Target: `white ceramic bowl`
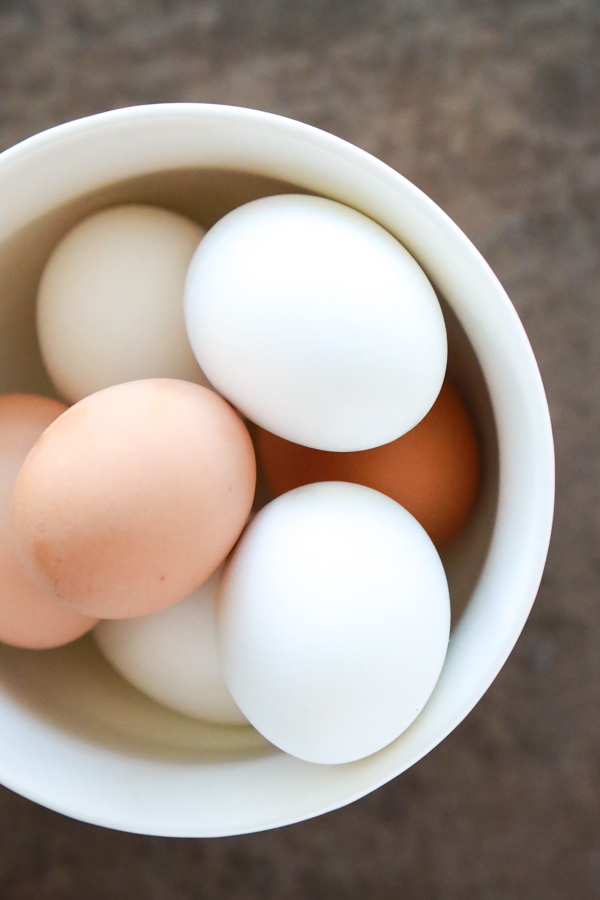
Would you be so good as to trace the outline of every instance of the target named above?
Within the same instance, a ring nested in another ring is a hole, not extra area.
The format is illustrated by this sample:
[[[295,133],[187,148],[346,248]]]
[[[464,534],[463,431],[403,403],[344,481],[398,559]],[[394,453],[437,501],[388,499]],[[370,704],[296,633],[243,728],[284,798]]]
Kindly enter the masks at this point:
[[[88,638],[56,651],[26,651],[0,647],[0,781],[26,797],[81,820],[130,831],[167,836],[216,836],[256,831],[298,821],[347,804],[395,777],[425,755],[466,716],[500,670],[523,627],[538,588],[548,547],[553,507],[553,446],[547,404],[535,359],[514,308],[487,264],[457,226],[423,193],[380,161],[346,142],[304,124],[257,111],[212,105],[173,104],[117,110],[63,125],[29,139],[0,155],[0,391],[51,391],[40,361],[34,331],[34,304],[38,279],[49,252],[68,228],[87,213],[116,202],[149,202],[173,208],[209,226],[228,210],[255,197],[294,190],[315,192],[350,205],[379,222],[405,244],[424,268],[442,297],[450,336],[449,368],[469,401],[484,444],[485,483],[475,516],[444,556],[451,587],[455,625],[442,675],[428,704],[412,726],[387,748],[360,762],[337,766],[307,764],[275,750],[251,729],[210,726],[174,714],[138,694],[107,667]]]

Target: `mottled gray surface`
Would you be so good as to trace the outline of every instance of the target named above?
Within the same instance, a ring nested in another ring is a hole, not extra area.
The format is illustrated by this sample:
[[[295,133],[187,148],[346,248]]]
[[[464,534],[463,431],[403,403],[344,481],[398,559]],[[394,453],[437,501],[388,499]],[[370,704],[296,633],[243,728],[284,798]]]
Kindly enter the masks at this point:
[[[556,526],[549,562],[536,608],[512,657],[486,697],[456,732],[410,772],[355,805],[310,822],[271,833],[212,841],[165,840],[124,835],[69,821],[3,790],[0,794],[0,896],[5,900],[146,900],[192,900],[210,898],[313,900],[471,900],[590,900],[600,895],[600,534],[598,460],[600,425],[600,4],[595,0],[229,0],[195,3],[188,0],[0,0],[0,145],[4,147],[55,123],[112,107],[165,100],[217,101],[261,108],[309,121],[359,144],[400,170],[441,204],[483,251],[507,288],[526,324],[547,386],[556,432],[559,472]]]

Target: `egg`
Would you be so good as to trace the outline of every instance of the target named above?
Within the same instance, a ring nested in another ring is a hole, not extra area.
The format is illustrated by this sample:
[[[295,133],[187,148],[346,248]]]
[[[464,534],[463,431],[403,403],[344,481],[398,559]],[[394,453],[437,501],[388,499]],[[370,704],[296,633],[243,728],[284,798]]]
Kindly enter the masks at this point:
[[[440,390],[446,369],[447,339],[442,312],[431,283],[409,252],[386,230],[362,214],[339,203],[315,196],[281,195],[255,200],[228,213],[209,230],[193,257],[185,286],[185,315],[189,339],[200,366],[216,389],[249,419],[269,431],[295,443],[330,451],[357,451],[387,443],[414,427],[431,408]]]
[[[220,570],[216,571],[204,584],[178,603],[152,614],[132,619],[108,620],[100,622],[94,630],[94,639],[105,657],[122,676],[149,697],[181,713],[223,725],[247,725],[247,721],[234,702],[221,674],[215,633],[215,602]]]
[[[450,382],[446,380],[434,405],[418,425],[395,441],[373,449],[352,453],[328,453],[289,442],[262,429],[256,429],[255,442],[259,461],[270,490],[277,496],[303,484],[325,481],[346,481],[365,485],[386,494],[404,506],[423,526],[437,547],[445,545],[455,537],[468,517],[477,495],[480,476],[480,458],[477,440],[471,419],[460,397]]]
[[[44,363],[56,388],[65,399],[73,403],[96,391],[121,382],[154,377],[167,377],[208,384],[194,357],[187,339],[183,314],[183,291],[188,265],[205,231],[197,224],[169,210],[149,206],[125,205],[105,209],[83,220],[61,240],[48,261],[40,282],[37,309],[38,337]]]
[[[59,604],[83,614],[106,618],[129,618],[156,611],[186,597],[215,571],[237,540],[251,509],[255,487],[256,467],[252,443],[244,423],[224,399],[205,387],[172,379],[149,379],[111,386],[80,401],[60,416],[39,439],[27,457],[15,484],[12,503],[12,520],[17,552],[31,578]]]
[[[377,752],[400,735],[420,713],[438,680],[448,646],[450,615],[448,584],[438,553],[423,528],[403,507],[384,495],[365,486],[336,482],[305,485],[281,496],[262,509],[249,524],[225,568],[219,591],[217,627],[222,673],[234,699],[251,724],[278,748],[309,762],[330,764],[351,762]]]
[[[62,403],[42,396],[18,394],[0,395],[0,641],[19,647],[38,649],[54,647],[70,642],[87,632],[98,620],[62,608],[51,601],[29,578],[15,555],[10,519],[10,506],[13,487],[25,458],[41,434],[66,408]]]

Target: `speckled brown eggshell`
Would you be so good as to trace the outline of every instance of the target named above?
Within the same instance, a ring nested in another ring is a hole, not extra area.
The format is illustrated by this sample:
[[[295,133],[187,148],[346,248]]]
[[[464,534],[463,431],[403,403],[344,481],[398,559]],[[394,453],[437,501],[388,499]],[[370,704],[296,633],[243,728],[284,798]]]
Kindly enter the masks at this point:
[[[59,418],[45,433],[29,455],[14,486],[12,513],[17,550],[31,578],[57,602],[77,612],[104,618],[122,618],[148,614],[180,600],[205,581],[224,559],[240,535],[251,509],[255,486],[256,466],[251,439],[239,416],[226,401],[205,387],[173,379],[148,379],[112,386],[82,399]]]
[[[277,496],[301,485],[323,481],[345,481],[365,485],[386,494],[406,508],[422,525],[438,548],[451,541],[465,522],[476,498],[480,477],[480,454],[473,425],[464,404],[452,384],[446,380],[433,407],[417,426],[393,442],[365,451],[342,453],[319,451],[292,443],[261,429],[256,430],[257,455],[270,489]]]
[[[82,615],[57,605],[27,576],[15,553],[10,520],[10,507],[12,491],[23,462],[43,431],[66,410],[66,406],[58,401],[37,395],[7,394],[0,397],[0,641],[19,647],[38,649],[56,647],[76,639],[92,628],[98,619]]]

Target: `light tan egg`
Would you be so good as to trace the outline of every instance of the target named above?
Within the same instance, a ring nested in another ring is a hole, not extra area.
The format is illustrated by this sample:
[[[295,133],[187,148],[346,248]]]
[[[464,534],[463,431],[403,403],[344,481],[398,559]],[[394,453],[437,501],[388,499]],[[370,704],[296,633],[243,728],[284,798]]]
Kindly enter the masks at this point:
[[[66,406],[58,401],[39,396],[19,394],[0,395],[0,641],[16,646],[37,649],[56,647],[74,640],[92,628],[97,620],[63,608],[52,601],[26,574],[14,551],[10,518],[11,497],[14,485],[25,458],[44,430],[66,410]]]
[[[348,453],[320,451],[289,442],[262,429],[257,429],[256,438],[257,454],[270,489],[277,496],[301,485],[324,481],[345,481],[365,485],[386,494],[406,508],[423,526],[438,548],[448,543],[458,532],[466,520],[476,498],[480,476],[480,456],[476,437],[470,417],[461,399],[449,381],[445,381],[438,398],[429,412],[417,426],[393,442],[368,450]]]
[[[18,477],[13,496],[13,526],[19,553],[31,577],[58,602],[78,612],[105,618],[124,618],[148,614],[180,600],[205,581],[225,558],[243,529],[253,502],[256,472],[254,452],[248,430],[229,404],[209,389],[180,380],[149,379],[112,386],[79,401],[48,429],[29,455]]]

